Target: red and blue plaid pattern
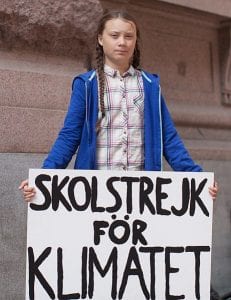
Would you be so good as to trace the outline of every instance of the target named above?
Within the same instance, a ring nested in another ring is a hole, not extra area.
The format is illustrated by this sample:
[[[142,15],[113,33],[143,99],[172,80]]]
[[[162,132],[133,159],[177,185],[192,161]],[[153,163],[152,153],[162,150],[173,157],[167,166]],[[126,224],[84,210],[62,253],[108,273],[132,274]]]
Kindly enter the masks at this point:
[[[144,124],[143,120],[144,106],[144,93],[142,77],[140,71],[133,68],[132,66],[121,76],[118,71],[113,69],[105,64],[104,73],[105,71],[105,89],[104,94],[105,116],[99,124],[97,139],[97,168],[103,170],[107,169],[112,170],[144,170]]]

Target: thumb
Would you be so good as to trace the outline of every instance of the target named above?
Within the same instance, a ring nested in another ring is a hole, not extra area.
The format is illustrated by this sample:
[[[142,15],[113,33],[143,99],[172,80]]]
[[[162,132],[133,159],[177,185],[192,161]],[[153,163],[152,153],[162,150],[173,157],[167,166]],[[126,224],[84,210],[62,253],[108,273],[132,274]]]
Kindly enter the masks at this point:
[[[19,190],[23,189],[25,186],[28,186],[28,179],[27,179],[23,181],[22,181],[19,187]]]

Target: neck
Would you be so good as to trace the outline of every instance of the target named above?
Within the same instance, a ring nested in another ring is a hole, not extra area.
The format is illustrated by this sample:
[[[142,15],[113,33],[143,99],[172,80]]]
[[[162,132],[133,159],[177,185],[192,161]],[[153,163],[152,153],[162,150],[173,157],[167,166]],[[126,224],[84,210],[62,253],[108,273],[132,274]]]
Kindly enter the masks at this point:
[[[127,71],[128,71],[128,70],[130,66],[129,65],[126,67],[118,67],[116,68],[119,72],[121,76],[122,75]]]
[[[122,75],[129,69],[130,65],[131,64],[121,65],[113,64],[113,63],[105,61],[105,64],[114,69],[119,71],[120,75]]]

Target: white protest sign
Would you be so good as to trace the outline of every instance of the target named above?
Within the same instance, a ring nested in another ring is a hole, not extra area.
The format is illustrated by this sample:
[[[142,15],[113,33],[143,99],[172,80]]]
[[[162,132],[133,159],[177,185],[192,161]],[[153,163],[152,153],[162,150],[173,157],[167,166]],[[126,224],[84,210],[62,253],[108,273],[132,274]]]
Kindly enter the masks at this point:
[[[28,205],[26,300],[65,299],[86,299],[103,300],[118,299],[131,300],[154,299],[161,300],[184,299],[189,300],[200,299],[205,300],[210,299],[210,277],[212,226],[212,200],[207,189],[213,184],[213,173],[153,172],[88,171],[76,170],[49,170],[31,169],[29,176],[29,185],[37,187],[34,202]]]

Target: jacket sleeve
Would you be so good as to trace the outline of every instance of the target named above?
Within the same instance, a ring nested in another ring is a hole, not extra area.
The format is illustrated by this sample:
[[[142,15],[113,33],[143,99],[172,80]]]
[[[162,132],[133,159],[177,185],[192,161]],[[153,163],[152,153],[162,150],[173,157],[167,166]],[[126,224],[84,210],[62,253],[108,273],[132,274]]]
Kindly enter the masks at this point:
[[[85,116],[85,110],[86,106],[85,99],[85,84],[83,80],[79,78],[73,80],[72,91],[69,107],[65,118],[63,127],[59,133],[57,138],[50,152],[45,160],[43,164],[43,168],[48,169],[62,169],[66,168],[72,157],[75,153],[80,143],[82,132]]]
[[[197,172],[202,171],[202,168],[193,161],[183,143],[176,129],[169,112],[163,97],[161,95],[161,100],[162,122],[163,147],[163,154],[167,161],[174,171],[180,171]]]

